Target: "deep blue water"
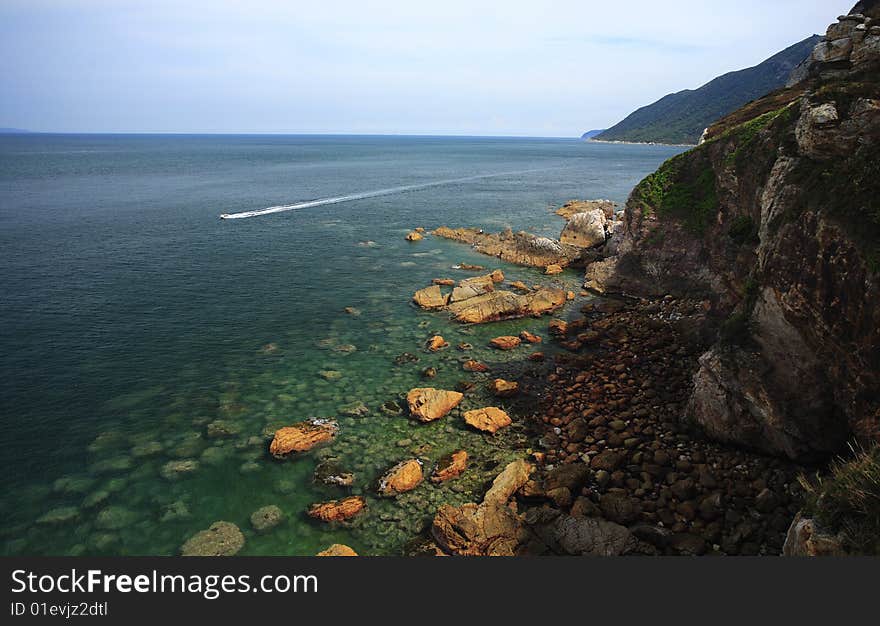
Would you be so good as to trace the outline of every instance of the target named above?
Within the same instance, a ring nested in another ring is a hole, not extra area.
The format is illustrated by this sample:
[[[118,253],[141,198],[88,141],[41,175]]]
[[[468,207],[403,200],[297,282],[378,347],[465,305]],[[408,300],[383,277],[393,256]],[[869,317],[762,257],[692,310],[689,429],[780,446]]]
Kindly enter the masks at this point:
[[[410,306],[410,294],[437,276],[462,277],[449,268],[460,261],[502,268],[511,279],[547,282],[537,271],[495,262],[460,245],[430,238],[413,245],[402,238],[414,226],[478,226],[493,230],[508,226],[557,237],[563,222],[550,209],[572,198],[608,198],[622,203],[635,183],[680,149],[670,147],[590,144],[572,140],[491,138],[302,136],[69,135],[0,135],[0,445],[3,451],[2,540],[6,553],[172,554],[187,536],[220,518],[247,528],[250,512],[265,504],[279,504],[291,520],[271,536],[248,536],[247,553],[310,554],[337,539],[369,553],[395,552],[439,501],[473,499],[484,478],[477,473],[456,492],[426,487],[407,501],[370,503],[370,517],[348,528],[325,528],[302,517],[304,506],[334,494],[311,484],[314,458],[279,464],[265,458],[265,432],[312,415],[335,415],[340,404],[360,399],[372,408],[420,383],[419,369],[435,364],[440,372],[432,386],[453,385],[461,376],[455,351],[423,356],[417,367],[394,367],[394,354],[417,351],[430,331],[477,346],[472,356],[488,361],[503,358],[483,348],[488,337],[525,328],[546,329],[546,322],[527,320],[468,330]],[[344,422],[338,454],[359,472],[355,492],[369,493],[369,480],[407,451],[406,440],[428,447],[427,456],[463,445],[489,450],[482,438],[450,423],[416,429],[407,419],[372,416]],[[242,220],[219,220],[220,214],[442,180],[494,175],[430,188]],[[163,464],[174,458],[201,458],[198,473],[169,483],[158,474]],[[218,418],[236,424],[239,434],[216,441],[205,436],[205,424]],[[332,369],[342,373],[340,381],[325,381],[317,372]],[[33,521],[61,507],[63,521]],[[579,277],[568,271],[558,281],[576,289]],[[183,502],[189,515],[162,517]],[[487,450],[487,467],[508,452]],[[349,343],[357,348],[353,354],[332,349]],[[260,348],[271,342],[279,349],[267,355]],[[346,305],[360,309],[360,317],[344,313]]]

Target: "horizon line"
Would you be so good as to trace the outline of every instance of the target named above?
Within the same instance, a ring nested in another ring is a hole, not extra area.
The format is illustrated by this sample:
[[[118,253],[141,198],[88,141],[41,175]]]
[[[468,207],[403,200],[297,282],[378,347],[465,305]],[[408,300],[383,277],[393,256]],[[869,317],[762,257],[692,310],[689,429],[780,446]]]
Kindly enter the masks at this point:
[[[572,139],[581,140],[581,135],[543,135],[509,134],[432,133],[428,132],[412,133],[381,133],[352,132],[272,131],[70,131],[14,129],[0,131],[0,135],[150,135],[194,135],[217,136],[239,135],[246,136],[335,136],[339,137],[350,136],[377,137],[444,137],[477,138],[509,138],[532,139]]]

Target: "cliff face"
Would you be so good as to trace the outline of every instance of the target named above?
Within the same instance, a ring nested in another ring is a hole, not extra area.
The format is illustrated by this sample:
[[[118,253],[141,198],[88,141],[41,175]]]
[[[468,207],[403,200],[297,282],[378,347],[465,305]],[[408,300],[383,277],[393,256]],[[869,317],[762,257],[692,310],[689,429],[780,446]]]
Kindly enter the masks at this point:
[[[626,205],[623,234],[609,245],[609,257],[587,267],[586,286],[599,291],[647,295],[675,294],[707,299],[719,341],[701,358],[686,416],[715,438],[801,459],[836,452],[850,436],[876,437],[880,413],[880,139],[880,0],[866,0],[828,29],[826,39],[815,47],[803,82],[767,96],[722,119],[709,129],[706,143],[671,160],[637,186]]]

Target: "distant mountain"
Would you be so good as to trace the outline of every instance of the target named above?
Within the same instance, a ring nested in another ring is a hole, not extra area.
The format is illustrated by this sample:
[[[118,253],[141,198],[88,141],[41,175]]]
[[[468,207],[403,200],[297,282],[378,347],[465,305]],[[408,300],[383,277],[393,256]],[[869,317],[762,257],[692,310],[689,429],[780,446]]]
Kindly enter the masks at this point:
[[[0,127],[0,134],[27,134],[31,133],[31,131],[23,129],[11,128]]]
[[[686,90],[665,96],[653,104],[639,109],[611,128],[594,137],[595,140],[663,143],[674,144],[697,144],[703,132],[710,124],[750,102],[786,85],[795,70],[811,53],[822,37],[814,35],[786,49],[754,67],[723,75],[695,90]]]
[[[586,140],[591,139],[604,132],[605,132],[605,129],[600,129],[596,130],[591,130],[583,134],[581,137],[582,140]]]

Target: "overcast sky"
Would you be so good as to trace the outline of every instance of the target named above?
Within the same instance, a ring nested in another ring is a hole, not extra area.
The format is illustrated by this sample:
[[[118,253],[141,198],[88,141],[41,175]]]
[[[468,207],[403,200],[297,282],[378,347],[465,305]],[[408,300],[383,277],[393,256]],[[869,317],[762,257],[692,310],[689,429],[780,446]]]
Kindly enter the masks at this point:
[[[674,91],[696,87],[725,72],[754,65],[791,44],[824,29],[856,0],[737,0],[520,1],[438,0],[379,1],[157,0],[0,0],[0,126],[63,132],[269,132],[571,136],[612,125],[636,108]]]

